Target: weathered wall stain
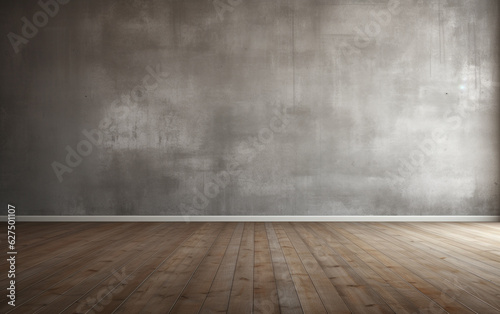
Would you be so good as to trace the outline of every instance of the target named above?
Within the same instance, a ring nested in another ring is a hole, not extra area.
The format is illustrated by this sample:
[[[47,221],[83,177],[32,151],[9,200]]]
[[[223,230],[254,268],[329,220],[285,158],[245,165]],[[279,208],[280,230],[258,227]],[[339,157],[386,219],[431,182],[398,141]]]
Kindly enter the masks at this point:
[[[23,37],[23,16],[30,20],[41,8],[36,1],[8,1],[1,4],[2,55],[1,90],[1,199],[16,204],[20,215],[178,215],[187,214],[216,215],[500,215],[499,182],[500,178],[499,41],[499,4],[496,0],[304,1],[295,0],[243,1],[224,11],[207,0],[166,1],[112,0],[69,1],[27,42],[14,47],[7,36],[11,32]],[[66,165],[67,146],[77,151],[78,143],[87,139],[81,131],[98,129],[102,131],[102,139],[76,167]],[[51,165],[55,161],[69,167],[60,183]],[[166,74],[159,81],[145,79],[149,68]],[[109,125],[99,129],[104,118]]]

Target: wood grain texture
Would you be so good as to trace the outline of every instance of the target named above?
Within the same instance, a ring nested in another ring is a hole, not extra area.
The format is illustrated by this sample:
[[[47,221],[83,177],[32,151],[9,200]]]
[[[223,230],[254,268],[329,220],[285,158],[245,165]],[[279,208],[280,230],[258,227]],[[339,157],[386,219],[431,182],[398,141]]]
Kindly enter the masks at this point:
[[[297,313],[500,313],[500,223],[242,223],[20,223],[17,232],[16,307],[8,306],[5,294],[0,297],[0,313]],[[2,260],[0,272],[6,275],[8,265]],[[7,277],[0,278],[2,287],[7,288]]]

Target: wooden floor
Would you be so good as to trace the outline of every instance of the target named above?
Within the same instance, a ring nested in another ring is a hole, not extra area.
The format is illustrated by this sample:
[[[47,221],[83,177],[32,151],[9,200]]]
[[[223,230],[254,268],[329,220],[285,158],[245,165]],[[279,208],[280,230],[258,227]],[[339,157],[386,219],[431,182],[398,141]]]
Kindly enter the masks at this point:
[[[6,296],[8,264],[5,258],[0,261],[2,290],[0,313],[209,313],[220,312],[239,313],[456,313],[500,313],[500,223],[17,223],[16,228],[17,241],[16,274],[16,307],[8,306]],[[2,223],[0,236],[6,251],[6,224]]]

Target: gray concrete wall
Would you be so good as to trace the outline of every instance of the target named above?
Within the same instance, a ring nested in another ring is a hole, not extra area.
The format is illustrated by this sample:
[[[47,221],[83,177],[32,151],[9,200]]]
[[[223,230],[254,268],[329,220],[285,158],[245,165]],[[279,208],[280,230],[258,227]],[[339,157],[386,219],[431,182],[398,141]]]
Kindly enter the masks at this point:
[[[17,215],[466,215],[500,215],[499,178],[499,3],[495,0],[327,0],[307,1],[291,0],[67,1],[43,10],[36,1],[3,1],[1,5],[2,54],[1,91],[1,201],[17,205]]]

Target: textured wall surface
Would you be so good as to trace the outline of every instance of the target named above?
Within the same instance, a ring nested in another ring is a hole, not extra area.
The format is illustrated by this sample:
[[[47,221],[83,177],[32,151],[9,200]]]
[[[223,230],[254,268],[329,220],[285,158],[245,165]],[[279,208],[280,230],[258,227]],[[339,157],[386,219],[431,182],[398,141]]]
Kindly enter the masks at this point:
[[[0,28],[4,37],[1,46],[1,201],[17,205],[17,215],[408,215],[500,215],[499,57],[499,1],[495,0],[272,0],[177,0],[75,1],[2,1]]]

